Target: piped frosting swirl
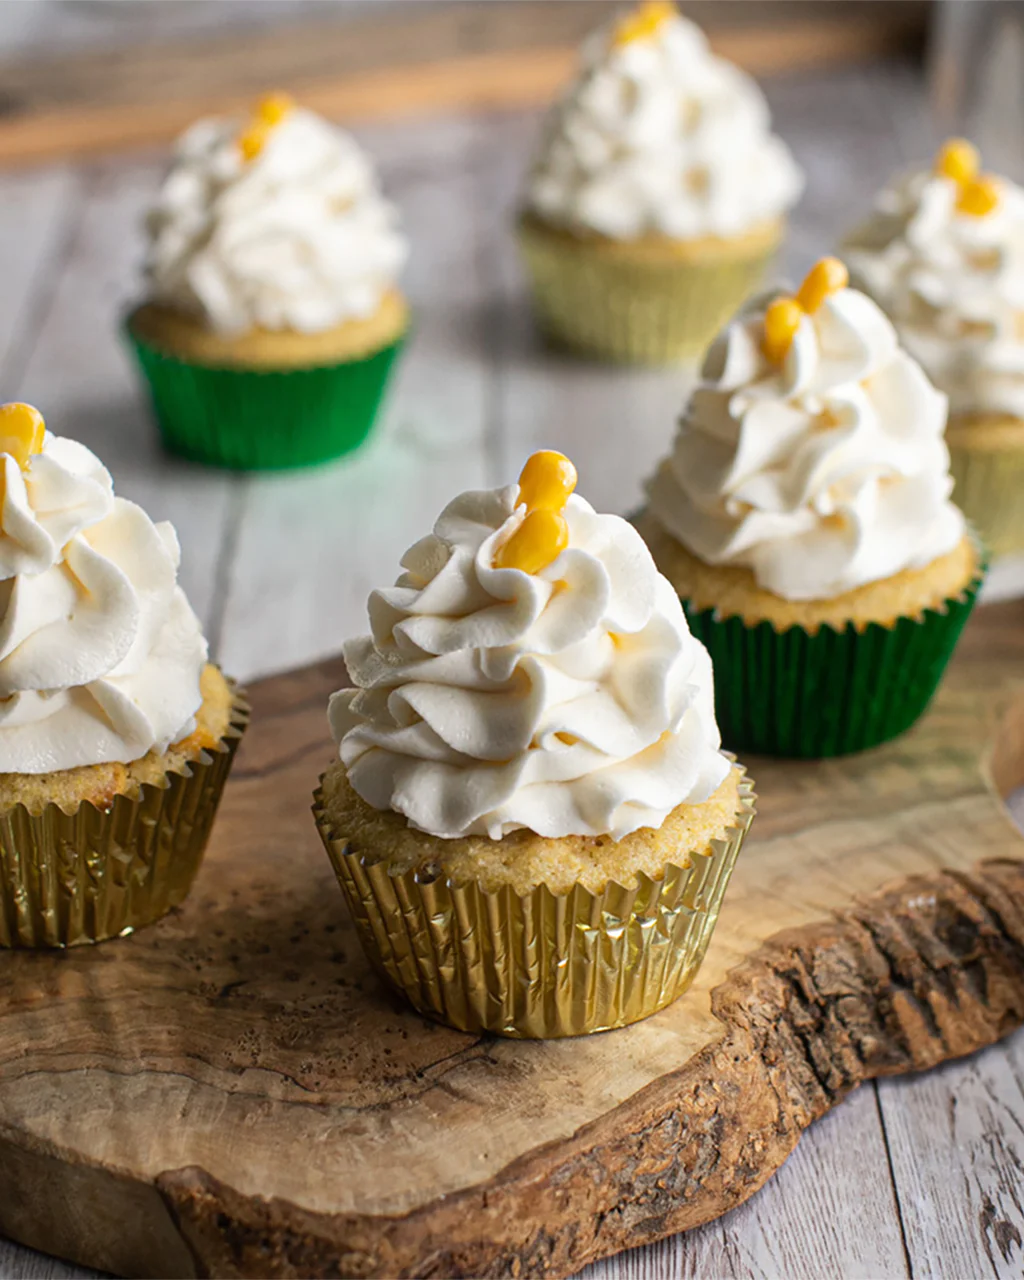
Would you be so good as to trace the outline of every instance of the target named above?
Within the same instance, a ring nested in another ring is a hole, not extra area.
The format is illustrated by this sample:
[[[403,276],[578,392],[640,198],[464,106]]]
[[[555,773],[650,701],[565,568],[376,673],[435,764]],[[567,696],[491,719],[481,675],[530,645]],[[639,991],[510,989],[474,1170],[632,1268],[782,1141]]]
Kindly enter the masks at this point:
[[[552,224],[626,240],[652,234],[679,239],[737,236],[774,222],[798,200],[804,181],[786,145],[771,132],[767,105],[757,85],[743,71],[710,53],[704,34],[669,4],[654,2],[595,33],[584,47],[581,74],[551,113],[527,190],[528,208]]]
[[[46,433],[23,464],[5,426],[12,410],[30,410],[28,406],[1,406],[0,411],[2,498],[0,505],[0,772],[40,773],[114,761],[127,763],[190,734],[201,699],[199,681],[206,658],[205,640],[177,580],[179,547],[171,524],[154,524],[137,505],[114,496],[110,475],[95,456],[81,444]]]
[[[763,299],[730,324],[710,349],[699,383],[682,416],[673,451],[649,485],[650,512],[678,541],[707,563],[741,565],[752,569],[759,585],[788,600],[827,599],[909,568],[921,567],[954,548],[964,533],[963,517],[950,501],[949,455],[943,438],[947,401],[900,345],[891,324],[869,297],[841,285],[841,277],[829,268],[837,288],[821,293],[815,308],[801,311],[790,341],[782,352],[766,343],[766,320],[773,302]]]
[[[953,414],[994,413],[1024,418],[1024,190],[1012,182],[981,173],[977,151],[963,140],[953,140],[941,150],[933,167],[898,177],[878,195],[873,213],[846,241],[844,251],[854,279],[890,316],[904,345],[948,398]]]
[[[145,267],[152,301],[175,308],[227,336],[255,329],[322,332],[349,320],[372,317],[393,285],[407,254],[395,209],[381,196],[372,164],[351,136],[278,94],[262,101],[251,120],[205,119],[192,126],[177,143],[174,162],[147,222],[150,240]]]
[[[533,573],[502,562],[501,549],[513,543],[529,514],[518,485],[461,494],[442,512],[432,534],[408,549],[395,587],[370,595],[370,635],[350,641],[343,649],[355,690],[341,690],[330,699],[330,724],[352,786],[370,805],[404,814],[413,827],[447,839],[474,834],[496,838],[523,826],[545,837],[612,835],[616,840],[641,827],[657,827],[676,806],[708,799],[728,773],[714,716],[712,670],[706,650],[689,632],[678,599],[635,530],[619,517],[597,514],[580,496],[566,496],[561,512],[568,531],[567,545]]]

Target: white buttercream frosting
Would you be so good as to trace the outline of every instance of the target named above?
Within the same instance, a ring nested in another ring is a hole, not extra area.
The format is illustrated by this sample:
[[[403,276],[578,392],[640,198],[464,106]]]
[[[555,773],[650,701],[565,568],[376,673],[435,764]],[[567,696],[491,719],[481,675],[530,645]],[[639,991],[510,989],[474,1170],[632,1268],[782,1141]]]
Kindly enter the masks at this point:
[[[652,233],[679,239],[737,236],[782,216],[798,200],[804,180],[786,145],[771,132],[768,108],[757,84],[737,67],[713,55],[699,27],[675,14],[646,37],[618,45],[612,27],[596,32],[584,47],[581,74],[552,112],[528,186],[527,205],[548,222],[626,240]]]
[[[256,328],[314,333],[375,314],[407,256],[395,209],[381,195],[371,161],[350,136],[309,111],[296,108],[269,131],[260,153],[246,160],[238,142],[245,123],[236,119],[206,119],[191,127],[178,142],[173,165],[147,221],[150,238],[146,269],[152,299],[193,315],[223,334],[237,334]]]
[[[525,519],[517,485],[491,491],[467,492],[448,504],[430,535],[409,549],[395,587],[373,592],[368,603],[372,634],[347,643],[344,653],[356,689],[337,692],[330,701],[330,725],[353,788],[372,806],[404,814],[413,827],[447,839],[474,834],[496,838],[521,827],[543,836],[608,835],[618,839],[641,827],[657,827],[678,804],[703,802],[718,788],[728,772],[713,711],[713,676],[707,651],[689,632],[678,599],[635,530],[619,517],[598,514],[576,495],[564,507],[570,544],[538,574],[494,566],[495,553]]]
[[[828,297],[812,315],[804,314],[785,358],[777,365],[763,354],[764,299],[729,325],[710,350],[698,385],[683,414],[672,453],[649,484],[650,510],[666,530],[706,563],[749,566],[760,586],[790,600],[827,599],[906,569],[922,567],[955,547],[964,534],[963,516],[950,501],[949,455],[943,438],[947,399],[930,384],[919,365],[900,347],[893,327],[872,300],[854,289],[842,289]]]
[[[207,650],[198,622],[176,580],[180,549],[171,524],[154,524],[137,505],[113,495],[111,477],[96,457],[81,444],[46,433],[43,448],[24,472],[10,454],[0,454],[3,483],[0,505],[0,772],[40,773],[114,761],[129,763],[155,748],[160,751],[192,731],[201,701],[200,681]]]
[[[999,199],[995,207],[981,216],[957,210],[958,186],[952,179],[928,170],[901,176],[880,193],[870,218],[849,237],[843,252],[857,283],[873,296],[893,320],[904,345],[948,398],[953,413],[995,412],[1024,417],[1024,190],[1007,180],[999,180]]]

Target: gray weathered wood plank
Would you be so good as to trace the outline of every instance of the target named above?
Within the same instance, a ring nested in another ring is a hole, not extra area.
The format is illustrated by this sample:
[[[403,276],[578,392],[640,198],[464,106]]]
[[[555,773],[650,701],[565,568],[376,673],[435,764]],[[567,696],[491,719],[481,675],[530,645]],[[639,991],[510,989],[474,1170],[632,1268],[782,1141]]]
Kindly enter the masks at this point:
[[[393,131],[378,131],[371,140],[383,166],[385,187],[399,203],[415,249],[404,282],[414,310],[413,335],[398,369],[381,425],[370,443],[351,459],[310,473],[248,479],[241,511],[223,629],[222,656],[226,667],[242,677],[301,664],[337,650],[344,638],[366,627],[365,602],[371,588],[394,581],[404,549],[428,532],[445,502],[461,489],[483,486],[488,480],[487,453],[490,373],[479,336],[481,227],[470,160],[483,136],[478,122],[453,120],[409,127],[400,143]]]
[[[136,271],[140,250],[140,218],[154,191],[160,170],[151,164],[99,165],[81,171],[82,191],[74,225],[66,233],[49,268],[59,267],[59,277],[51,286],[45,278],[37,285],[32,346],[4,388],[4,398],[24,398],[37,405],[53,431],[75,437],[93,449],[112,471],[118,493],[143,505],[155,519],[172,519],[182,545],[181,580],[200,618],[209,626],[215,612],[218,583],[218,556],[210,552],[221,544],[234,479],[168,457],[159,446],[118,329],[125,304],[137,289]]]

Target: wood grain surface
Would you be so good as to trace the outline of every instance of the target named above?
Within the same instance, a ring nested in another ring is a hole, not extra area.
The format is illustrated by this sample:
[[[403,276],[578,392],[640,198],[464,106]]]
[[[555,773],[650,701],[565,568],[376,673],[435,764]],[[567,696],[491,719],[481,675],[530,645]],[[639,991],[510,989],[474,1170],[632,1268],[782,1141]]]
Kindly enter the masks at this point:
[[[0,65],[0,163],[106,151],[170,140],[201,113],[246,111],[254,96],[276,87],[288,88],[313,109],[346,121],[450,110],[522,107],[548,102],[572,72],[581,38],[619,7],[611,0],[495,0],[487,4],[426,4],[397,0],[371,14],[362,9],[347,21],[309,21],[286,26],[262,23],[221,36],[178,44],[161,39],[122,48],[16,59]],[[882,9],[863,0],[838,0],[814,7],[794,0],[736,0],[726,5],[697,0],[686,11],[709,29],[716,50],[753,71],[763,73],[845,63],[893,52],[922,41],[926,6],[915,0]]]
[[[0,314],[0,377],[3,398],[33,398],[57,430],[79,435],[109,463],[119,492],[176,523],[183,548],[183,580],[223,665],[246,681],[336,652],[342,639],[363,625],[368,588],[393,578],[400,553],[427,528],[445,497],[458,488],[506,481],[531,448],[546,445],[570,451],[580,466],[582,491],[604,510],[629,511],[668,440],[690,376],[685,370],[661,373],[610,371],[547,351],[537,341],[507,227],[539,123],[533,113],[502,117],[471,115],[359,128],[359,139],[379,158],[386,188],[399,205],[414,246],[406,283],[417,312],[416,331],[376,438],[364,453],[339,466],[304,475],[253,478],[216,475],[161,454],[117,336],[118,309],[132,296],[141,249],[139,219],[160,174],[162,157],[67,165],[0,175],[0,264],[6,288]],[[822,1277],[1020,1276],[1024,1227],[1024,1033],[918,1076],[885,1077],[858,1090],[805,1132],[794,1154],[757,1195],[708,1225],[598,1262],[586,1270],[587,1280],[663,1280],[668,1276],[817,1280]],[[767,82],[774,119],[810,177],[794,221],[782,268],[793,279],[864,208],[889,171],[929,155],[936,141],[915,69],[889,64]],[[7,2],[0,17],[22,9],[82,42],[98,28],[107,44],[127,7]],[[0,1274],[13,1280],[49,1280],[93,1273],[0,1240]],[[1011,160],[1019,143],[1012,92],[996,113]],[[158,10],[212,21],[215,6],[144,5],[147,18]],[[999,589],[1020,592],[1021,574],[1009,565]]]
[[[568,1042],[521,1043],[464,1035],[422,1020],[377,979],[361,952],[309,817],[309,793],[330,752],[323,707],[344,676],[335,661],[255,684],[253,725],[240,753],[206,865],[189,901],[168,919],[116,944],[58,954],[17,952],[2,958],[7,1012],[0,1025],[0,1229],[16,1239],[122,1275],[565,1276],[594,1259],[712,1220],[744,1201],[778,1169],[807,1126],[866,1079],[929,1067],[988,1045],[1024,1021],[1024,843],[994,792],[1024,783],[1024,602],[978,614],[928,718],[898,742],[861,756],[813,764],[751,760],[761,810],[735,874],[709,955],[691,991],[668,1010],[631,1029]]]

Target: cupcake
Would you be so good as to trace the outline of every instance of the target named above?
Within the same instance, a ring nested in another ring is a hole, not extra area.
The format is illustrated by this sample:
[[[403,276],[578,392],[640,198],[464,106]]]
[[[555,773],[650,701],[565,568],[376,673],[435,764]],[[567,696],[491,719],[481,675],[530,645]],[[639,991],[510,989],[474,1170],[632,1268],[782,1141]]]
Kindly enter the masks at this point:
[[[528,186],[519,225],[520,241],[542,325],[555,338],[594,356],[625,362],[665,364],[699,356],[720,327],[758,284],[783,235],[783,217],[800,195],[803,179],[783,141],[771,134],[767,106],[757,85],[738,68],[712,55],[702,32],[663,0],[654,0],[596,32],[584,47],[580,75],[551,114]]]
[[[0,456],[4,497],[0,509],[0,575],[5,583],[0,649],[0,946],[62,946],[111,938],[153,921],[184,899],[198,868],[228,771],[247,718],[246,703],[215,666],[210,665],[200,626],[177,582],[179,547],[171,524],[154,524],[139,507],[113,494],[111,478],[98,459],[81,444],[46,433],[40,413],[25,404],[0,405]]]
[[[949,401],[948,441],[955,484],[954,497],[994,554],[1024,550],[1024,190],[1007,180],[981,174],[978,153],[967,141],[952,140],[941,149],[932,168],[901,176],[879,194],[872,216],[850,237],[844,250],[855,281],[889,314],[903,344]]]
[[[150,388],[154,413],[168,448],[191,459],[231,468],[282,468],[318,463],[355,449],[370,432],[390,371],[408,328],[408,308],[394,281],[407,253],[394,210],[381,196],[371,162],[348,135],[278,94],[262,100],[251,120],[209,119],[198,122],[179,141],[172,167],[148,219],[147,300],[127,317],[127,332]]]
[[[824,757],[870,748],[902,732],[923,714],[974,602],[983,571],[980,553],[950,495],[949,455],[943,438],[947,401],[899,344],[891,324],[869,297],[848,287],[846,268],[836,259],[824,259],[810,272],[796,296],[758,302],[728,326],[709,352],[697,387],[683,413],[673,451],[649,483],[649,505],[637,520],[658,565],[678,590],[693,633],[705,642],[715,665],[718,720],[726,747],[783,756]]]
[[[343,651],[354,686],[331,698],[328,719],[340,753],[316,792],[315,817],[364,946],[377,967],[421,1012],[461,1029],[520,1037],[554,1037],[594,1032],[639,1020],[672,1001],[687,988],[703,958],[743,836],[753,816],[752,791],[742,769],[723,756],[714,715],[712,669],[706,650],[689,632],[679,601],[632,526],[572,495],[576,472],[562,455],[545,451],[530,458],[516,485],[461,494],[443,510],[432,533],[407,551],[396,586],[370,595],[370,635],[348,642]]]

